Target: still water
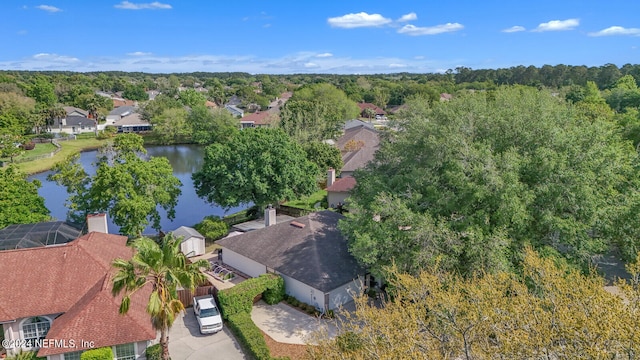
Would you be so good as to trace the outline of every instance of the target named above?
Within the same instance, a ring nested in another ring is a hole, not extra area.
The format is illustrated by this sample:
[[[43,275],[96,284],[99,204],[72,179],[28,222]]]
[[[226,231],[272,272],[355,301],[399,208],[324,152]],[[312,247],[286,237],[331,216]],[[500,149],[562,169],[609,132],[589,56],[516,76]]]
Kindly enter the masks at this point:
[[[146,148],[149,156],[162,156],[167,158],[172,166],[174,175],[182,182],[182,192],[178,200],[175,219],[172,221],[166,218],[166,213],[163,209],[159,209],[162,218],[161,222],[162,230],[166,232],[174,230],[181,226],[192,226],[202,220],[204,216],[211,215],[221,216],[242,210],[247,207],[232,208],[226,211],[221,207],[215,204],[209,204],[196,195],[191,176],[203,166],[204,147],[196,145],[176,145],[174,146],[156,146]],[[51,211],[51,216],[58,220],[66,219],[68,209],[64,206],[68,196],[65,188],[47,180],[47,176],[52,173],[48,171],[30,177],[29,179],[37,179],[42,182],[42,186],[39,190],[39,194],[45,199],[45,205]],[[89,175],[95,174],[95,164],[97,156],[97,151],[82,152],[79,160]],[[119,227],[109,219],[109,233],[118,233]],[[145,230],[145,234],[152,234],[156,231],[149,227]]]

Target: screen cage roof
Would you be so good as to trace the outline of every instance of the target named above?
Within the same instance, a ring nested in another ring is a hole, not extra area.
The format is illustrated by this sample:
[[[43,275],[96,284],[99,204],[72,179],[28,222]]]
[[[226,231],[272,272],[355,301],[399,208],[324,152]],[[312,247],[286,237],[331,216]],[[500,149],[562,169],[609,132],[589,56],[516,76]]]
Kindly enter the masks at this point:
[[[69,223],[62,221],[46,222],[31,224],[25,224],[11,225],[0,230],[0,250],[4,250],[19,249],[61,244],[69,242],[77,238],[81,235],[81,230]]]

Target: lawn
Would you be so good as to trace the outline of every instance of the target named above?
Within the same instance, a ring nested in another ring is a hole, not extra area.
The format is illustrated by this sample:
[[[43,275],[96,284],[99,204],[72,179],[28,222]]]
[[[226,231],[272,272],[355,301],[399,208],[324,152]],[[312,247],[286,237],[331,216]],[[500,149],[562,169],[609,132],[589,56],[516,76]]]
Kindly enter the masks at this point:
[[[82,151],[87,150],[96,149],[106,143],[106,140],[99,140],[92,136],[90,137],[86,135],[84,137],[74,140],[60,141],[61,149],[54,157],[24,162],[25,163],[16,164],[16,167],[23,172],[29,175],[49,170],[56,164],[65,160],[69,155],[76,154]],[[36,149],[31,151],[36,151],[39,145],[49,145],[53,148],[53,144],[37,144]],[[43,153],[48,152],[43,150]],[[30,154],[29,156],[35,156]]]
[[[56,150],[56,148],[53,144],[49,143],[38,143],[33,150],[24,151],[23,153],[18,156],[14,157],[14,161],[27,160],[31,158],[39,157],[39,156],[50,153]],[[4,161],[10,163],[10,158],[2,158],[0,161]]]
[[[306,197],[303,197],[299,199],[286,202],[284,205],[297,208],[313,211],[317,210],[314,204],[320,203],[320,208],[325,209],[327,208],[326,202],[327,200],[327,190],[320,190]]]

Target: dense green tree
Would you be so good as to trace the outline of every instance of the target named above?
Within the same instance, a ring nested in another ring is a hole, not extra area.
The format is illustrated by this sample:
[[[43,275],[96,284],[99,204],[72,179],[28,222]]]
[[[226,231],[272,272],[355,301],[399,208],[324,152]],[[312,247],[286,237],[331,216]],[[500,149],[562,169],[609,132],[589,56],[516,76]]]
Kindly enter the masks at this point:
[[[174,218],[177,199],[181,192],[181,183],[173,174],[171,166],[166,158],[162,157],[145,158],[146,150],[142,147],[143,141],[138,134],[123,134],[116,137],[113,142],[101,149],[102,155],[95,175],[89,176],[77,161],[78,156],[73,156],[54,167],[54,173],[49,178],[66,187],[70,196],[66,204],[70,211],[69,218],[83,222],[87,214],[94,212],[107,212],[116,225],[120,226],[120,233],[128,235],[139,236],[150,222],[155,230],[160,230],[160,217],[158,205],[165,210],[169,219]]]
[[[113,278],[112,290],[113,296],[123,295],[119,311],[123,315],[127,313],[130,307],[131,297],[134,293],[146,287],[152,288],[145,311],[150,315],[153,328],[160,332],[159,342],[162,348],[162,360],[170,360],[168,337],[168,332],[176,319],[185,309],[177,294],[178,288],[193,289],[197,286],[205,282],[206,278],[200,268],[209,268],[209,263],[202,259],[192,263],[180,250],[181,240],[168,235],[163,238],[160,244],[148,238],[141,238],[133,242],[132,246],[136,251],[130,260],[116,259],[112,265],[117,271]]]
[[[195,89],[190,88],[180,91],[178,100],[185,106],[191,107],[191,108],[199,106],[204,106],[207,100],[205,95],[195,90]]]
[[[224,142],[231,138],[239,129],[238,121],[233,115],[224,109],[217,109],[211,110],[203,106],[199,106],[192,109],[187,118],[187,122],[191,129],[193,141],[197,143],[206,145],[218,142]]]
[[[155,116],[150,120],[153,125],[153,132],[159,140],[161,144],[165,144],[178,143],[191,135],[191,129],[187,121],[188,112],[183,108],[169,108],[164,110],[161,114]]]
[[[122,96],[126,99],[137,101],[145,101],[149,99],[149,95],[147,94],[143,84],[128,84],[125,89]]]
[[[320,177],[325,177],[327,169],[332,168],[336,170],[336,175],[339,175],[340,170],[343,166],[343,162],[340,150],[336,147],[322,142],[315,141],[302,144],[308,160],[316,164]]]
[[[587,119],[547,92],[521,87],[511,87],[488,93],[463,94],[449,102],[437,103],[431,107],[409,106],[415,113],[397,124],[400,129],[381,149],[366,171],[356,173],[357,185],[350,199],[350,207],[355,209],[342,226],[356,258],[377,272],[383,263],[396,258],[402,270],[412,271],[428,265],[438,257],[450,268],[467,274],[507,268],[524,244],[532,244],[539,248],[547,246],[579,263],[626,237],[612,230],[611,225],[621,216],[623,199],[634,199],[638,190],[635,166],[639,157],[628,142],[622,140],[614,123],[600,118]]]
[[[38,189],[41,185],[38,180],[28,181],[26,176],[12,166],[9,167],[0,171],[0,229],[9,225],[35,223],[50,220],[49,211],[45,206],[44,199],[38,193]]]
[[[288,134],[301,142],[308,141],[320,141],[336,137],[341,131],[346,120],[358,117],[360,111],[356,103],[348,98],[343,91],[330,84],[323,83],[311,85],[297,90],[292,97],[285,105],[280,116],[280,127]]]
[[[141,112],[141,117],[147,121],[151,121],[155,117],[161,115],[165,110],[173,108],[183,108],[183,105],[179,101],[172,97],[168,96],[164,94],[160,94],[152,101],[147,102],[144,106]]]
[[[27,90],[27,95],[34,99],[37,103],[42,105],[44,107],[48,107],[53,105],[57,102],[57,98],[54,90],[54,86],[50,79],[46,77],[41,76],[37,76],[32,83],[28,85]]]
[[[316,166],[306,158],[304,150],[281,130],[272,128],[252,128],[238,132],[225,143],[215,143],[206,148],[203,168],[192,175],[197,194],[209,202],[228,207],[251,203],[260,206],[311,194],[316,188],[315,176],[318,171]]]
[[[36,123],[35,118],[38,114],[40,108],[36,106],[36,102],[32,99],[13,92],[8,92],[6,93],[0,93],[0,129],[2,129],[4,133],[9,133],[19,135],[23,135],[29,133]]]

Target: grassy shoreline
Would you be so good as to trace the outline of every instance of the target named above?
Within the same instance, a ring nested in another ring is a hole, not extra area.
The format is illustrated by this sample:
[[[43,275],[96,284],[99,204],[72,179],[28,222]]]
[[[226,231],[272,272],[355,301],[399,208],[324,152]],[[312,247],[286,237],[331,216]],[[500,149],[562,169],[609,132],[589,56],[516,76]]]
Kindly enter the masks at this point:
[[[93,137],[91,138],[81,138],[74,140],[60,141],[61,150],[52,157],[14,164],[14,166],[22,172],[28,175],[32,175],[50,170],[57,164],[65,160],[68,156],[85,151],[94,150],[99,148],[107,142],[107,140],[100,140]]]

